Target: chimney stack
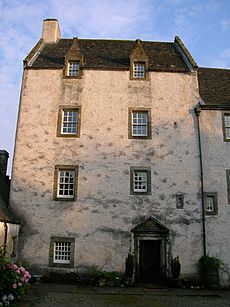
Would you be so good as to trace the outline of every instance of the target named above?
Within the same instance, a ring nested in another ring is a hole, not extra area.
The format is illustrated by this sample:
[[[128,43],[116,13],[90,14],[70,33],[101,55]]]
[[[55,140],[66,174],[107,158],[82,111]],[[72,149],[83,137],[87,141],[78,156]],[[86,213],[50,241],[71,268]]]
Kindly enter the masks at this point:
[[[7,166],[8,162],[9,154],[6,150],[0,150],[0,173],[4,176],[6,176]]]
[[[57,42],[60,38],[60,31],[58,21],[57,19],[46,19],[43,21],[43,25],[42,38],[44,39],[45,43],[57,43]]]

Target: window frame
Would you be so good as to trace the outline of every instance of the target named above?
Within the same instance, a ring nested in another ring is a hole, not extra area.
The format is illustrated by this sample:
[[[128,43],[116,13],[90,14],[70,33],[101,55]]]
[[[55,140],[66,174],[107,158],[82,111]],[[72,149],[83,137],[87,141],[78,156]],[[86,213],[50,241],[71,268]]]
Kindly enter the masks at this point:
[[[176,199],[176,208],[179,209],[183,209],[184,207],[184,194],[180,193],[178,193],[175,195]]]
[[[54,181],[53,196],[54,200],[59,201],[76,201],[77,197],[77,193],[78,177],[78,173],[79,167],[75,165],[57,165],[55,166],[54,175]],[[73,197],[67,196],[59,196],[59,187],[60,171],[74,171],[75,173],[74,190],[73,188],[74,193]]]
[[[133,166],[131,166],[130,169],[130,194],[133,195],[151,195],[151,168],[149,167],[145,167],[137,166],[139,167]],[[135,178],[134,172],[145,172],[147,175],[147,187],[146,191],[135,191],[134,186],[134,176]]]
[[[229,206],[230,204],[230,170],[228,170],[230,169],[226,170],[226,176],[227,190],[227,198]]]
[[[69,268],[74,267],[74,260],[75,242],[75,238],[63,237],[56,236],[52,236],[50,239],[49,259],[49,266],[54,267],[60,267]],[[66,243],[70,243],[70,262],[68,263],[54,262],[54,248],[55,242]]]
[[[230,138],[227,138],[226,129],[225,120],[225,116],[229,116],[230,118],[230,112],[222,112],[222,124],[223,134],[223,138],[224,142],[230,142]],[[230,129],[230,126],[229,127]]]
[[[204,200],[205,214],[206,216],[210,216],[217,215],[218,213],[218,207],[217,192],[204,192]],[[208,211],[207,209],[208,203],[207,201],[208,197],[212,197],[214,201],[213,203],[214,207],[213,211]]]
[[[134,61],[132,64],[132,79],[135,80],[145,80],[146,78],[146,66],[145,62],[139,61]],[[135,72],[139,73],[143,71],[135,70],[135,65],[142,65],[144,69],[143,72],[143,77],[135,77],[134,74],[135,76]]]
[[[151,133],[151,109],[149,108],[129,108],[128,113],[128,138],[131,139],[150,139],[152,138]],[[147,113],[147,135],[133,135],[133,113]]]
[[[57,131],[57,137],[74,138],[79,138],[80,136],[81,117],[81,106],[59,106],[58,114]],[[63,133],[63,113],[66,112],[72,112],[70,111],[79,113],[78,114],[77,118],[76,133]]]
[[[68,78],[78,79],[80,75],[80,60],[68,60],[67,63],[67,69],[66,74]],[[78,64],[78,68],[77,73],[78,71],[77,75],[70,75],[70,65],[72,64]]]

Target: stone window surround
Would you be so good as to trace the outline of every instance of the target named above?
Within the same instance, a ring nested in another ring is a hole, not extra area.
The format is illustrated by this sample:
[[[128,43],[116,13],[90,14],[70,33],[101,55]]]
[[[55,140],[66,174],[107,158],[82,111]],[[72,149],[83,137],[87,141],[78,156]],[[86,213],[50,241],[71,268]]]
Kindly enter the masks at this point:
[[[133,195],[151,195],[151,169],[150,167],[132,166],[130,168],[130,194]],[[147,191],[145,192],[135,192],[134,189],[133,185],[134,183],[134,171],[139,171],[146,172],[147,174]]]
[[[57,130],[57,137],[74,138],[79,138],[80,136],[81,117],[81,106],[76,106],[70,105],[72,106],[65,105],[61,105],[60,104],[58,113]],[[63,134],[62,131],[62,121],[63,111],[78,111],[78,116],[77,129],[77,133],[75,134]]]
[[[62,237],[56,236],[52,236],[50,239],[49,259],[49,266],[52,267],[60,267],[69,268],[74,267],[74,258],[75,242],[75,238]],[[54,242],[69,242],[71,243],[70,248],[70,263],[55,263],[53,262],[54,252]]]
[[[230,169],[226,170],[227,184],[227,195],[228,203],[230,206],[230,170],[228,170]]]
[[[222,123],[223,137],[224,142],[230,142],[230,138],[227,138],[226,136],[225,121],[225,115],[230,116],[230,112],[223,111],[222,114]]]
[[[204,192],[204,201],[205,211],[205,215],[208,216],[217,215],[218,213],[218,207],[217,192]],[[212,212],[208,212],[207,209],[207,198],[209,197],[213,197],[214,201],[214,211]]]
[[[77,197],[77,192],[78,176],[79,166],[75,165],[55,165],[54,176],[53,196],[53,199],[56,201],[76,201]],[[74,194],[73,198],[63,197],[58,197],[57,195],[58,189],[58,185],[59,171],[62,170],[74,170],[75,172],[75,177],[74,190]]]
[[[128,110],[128,138],[131,139],[152,139],[151,130],[151,110],[150,108],[146,108],[140,107],[141,108],[130,107]],[[147,136],[133,136],[132,133],[132,112],[146,112],[147,114],[148,121],[147,126],[147,132],[148,130]]]

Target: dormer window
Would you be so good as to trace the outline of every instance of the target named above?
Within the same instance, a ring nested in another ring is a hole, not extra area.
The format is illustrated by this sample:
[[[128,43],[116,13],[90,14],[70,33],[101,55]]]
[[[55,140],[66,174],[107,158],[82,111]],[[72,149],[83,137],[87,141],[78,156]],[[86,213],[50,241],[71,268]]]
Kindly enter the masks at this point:
[[[68,76],[71,77],[78,77],[79,75],[79,61],[70,61],[68,64]]]
[[[145,78],[145,64],[143,63],[139,63],[137,62],[133,64],[133,78],[137,79],[141,79]]]
[[[136,39],[135,45],[130,55],[130,79],[133,80],[138,80],[142,81],[149,80],[148,75],[148,61],[149,63],[148,57],[142,45],[142,43],[140,39],[138,39],[137,41]]]

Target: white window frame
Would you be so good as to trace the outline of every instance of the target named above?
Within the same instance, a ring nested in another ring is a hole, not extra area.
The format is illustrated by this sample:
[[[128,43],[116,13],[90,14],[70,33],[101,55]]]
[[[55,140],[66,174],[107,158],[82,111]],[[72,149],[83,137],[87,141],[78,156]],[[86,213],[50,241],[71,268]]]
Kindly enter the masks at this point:
[[[80,65],[79,61],[69,61],[68,64],[68,76],[71,77],[78,77],[79,75],[79,71]]]
[[[134,170],[133,177],[133,192],[146,193],[148,190],[148,176],[147,171],[143,170]],[[143,186],[145,187],[142,187]]]
[[[148,137],[148,112],[146,111],[132,111],[131,118],[131,126],[132,132],[131,130],[132,136]],[[138,130],[144,130],[142,131],[138,132],[140,131]],[[136,114],[136,116],[133,115]],[[145,115],[145,117],[142,116]],[[135,131],[136,129],[137,131],[137,132]]]
[[[54,241],[53,258],[53,263],[56,264],[70,264],[71,258],[71,242],[58,241]],[[62,259],[57,259],[60,258]]]
[[[228,114],[224,114],[224,125],[225,135],[225,139],[229,141],[230,139],[230,113]],[[228,122],[229,122],[228,124],[226,119],[228,118]],[[227,132],[228,130],[229,132],[228,134]],[[229,137],[228,135],[229,134]]]
[[[209,213],[213,213],[215,209],[215,200],[214,196],[211,195],[207,195],[206,198],[207,205],[206,206],[206,212]],[[210,200],[212,200],[212,203],[210,203]]]
[[[59,169],[58,172],[57,192],[57,197],[59,198],[74,199],[75,195],[76,174],[76,171],[73,169]],[[68,194],[66,195],[65,196],[65,191],[68,191]],[[72,177],[69,175],[66,174],[69,173],[73,175]],[[63,194],[60,194],[60,191],[63,190]],[[61,185],[63,185],[63,189],[60,188]],[[70,192],[71,191],[74,193],[70,194]],[[63,172],[63,176],[62,174]],[[71,180],[72,179],[74,180]]]
[[[134,62],[133,65],[133,78],[136,79],[144,79],[145,77],[145,64],[143,63],[138,62]]]
[[[61,130],[61,134],[66,135],[77,135],[78,133],[78,127],[79,113],[78,109],[63,109],[62,112]]]

